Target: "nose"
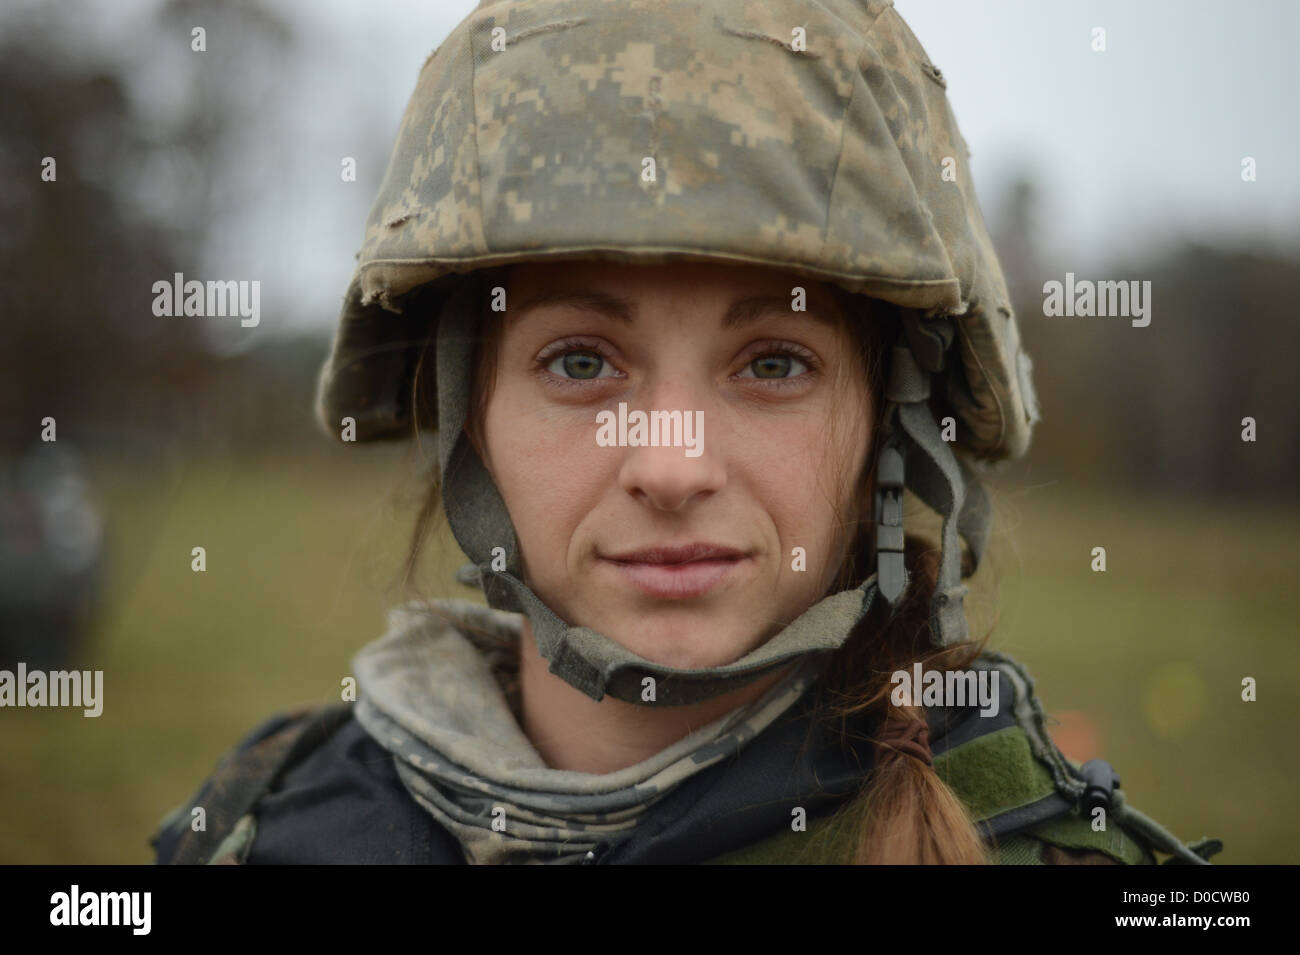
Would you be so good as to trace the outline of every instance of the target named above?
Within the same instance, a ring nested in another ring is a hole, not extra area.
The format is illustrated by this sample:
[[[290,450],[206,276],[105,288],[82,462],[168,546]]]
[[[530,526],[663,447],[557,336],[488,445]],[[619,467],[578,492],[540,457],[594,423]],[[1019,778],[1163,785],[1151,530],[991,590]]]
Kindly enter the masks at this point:
[[[666,394],[653,404],[629,403],[627,410],[629,442],[620,452],[624,455],[618,478],[622,489],[655,510],[677,512],[721,489],[727,482],[719,432],[709,428],[710,413],[698,397],[692,398],[678,391],[678,404],[660,402],[672,399]],[[644,441],[632,441],[638,436],[633,426],[637,412],[644,416]]]

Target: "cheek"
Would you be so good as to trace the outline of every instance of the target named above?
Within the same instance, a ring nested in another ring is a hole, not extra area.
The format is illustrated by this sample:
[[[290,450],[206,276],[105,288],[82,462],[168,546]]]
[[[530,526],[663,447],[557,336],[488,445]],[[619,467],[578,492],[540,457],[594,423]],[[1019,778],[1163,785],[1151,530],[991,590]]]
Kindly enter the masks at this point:
[[[517,534],[525,561],[531,573],[549,576],[563,566],[566,547],[579,523],[594,509],[603,487],[607,487],[615,478],[601,469],[611,459],[596,445],[594,412],[544,408],[522,391],[506,385],[493,395],[485,415],[485,437],[493,479],[501,493]]]
[[[832,435],[824,425],[814,426],[812,419],[773,429],[768,421],[764,438],[741,442],[748,458],[746,469],[751,476],[757,499],[763,503],[780,541],[782,565],[781,574],[790,572],[813,588],[837,571],[853,515],[853,497],[860,492],[854,487],[867,457],[867,435],[864,429],[840,436],[841,447],[833,448],[826,446]],[[794,547],[803,547],[807,573],[795,573],[791,565]]]
[[[811,417],[773,428],[770,422],[735,444],[748,459],[745,466],[760,491],[762,499],[770,503],[774,518],[778,517],[791,529],[798,530],[797,524],[808,524],[808,531],[831,522],[840,509],[834,495],[843,492],[842,483],[850,479],[845,459],[825,446],[827,437],[824,426]]]

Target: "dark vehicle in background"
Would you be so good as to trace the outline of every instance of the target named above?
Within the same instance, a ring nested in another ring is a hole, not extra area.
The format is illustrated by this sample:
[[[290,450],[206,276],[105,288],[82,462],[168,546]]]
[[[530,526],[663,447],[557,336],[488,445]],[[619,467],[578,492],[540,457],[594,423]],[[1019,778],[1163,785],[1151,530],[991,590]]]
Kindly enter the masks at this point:
[[[0,452],[0,669],[13,669],[20,660],[30,669],[74,669],[83,633],[98,590],[103,558],[103,519],[79,456],[61,443],[40,443],[18,454]]]

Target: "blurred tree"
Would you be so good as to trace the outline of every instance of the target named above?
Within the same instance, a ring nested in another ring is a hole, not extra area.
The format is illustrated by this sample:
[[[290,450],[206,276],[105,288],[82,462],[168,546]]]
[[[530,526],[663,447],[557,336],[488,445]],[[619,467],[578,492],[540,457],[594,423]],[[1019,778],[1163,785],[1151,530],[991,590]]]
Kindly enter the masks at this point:
[[[286,24],[257,3],[174,0],[120,43],[87,27],[104,14],[83,3],[40,4],[6,11],[0,35],[0,375],[0,447],[18,447],[38,438],[41,418],[56,417],[60,439],[96,435],[112,444],[112,434],[145,430],[191,445],[240,430],[232,414],[248,411],[239,397],[249,389],[254,362],[221,362],[212,352],[203,319],[154,317],[152,284],[181,272],[196,278],[229,277],[205,275],[204,251],[215,222],[237,210],[259,183],[247,160],[248,138],[265,132],[268,89],[283,78],[291,34]],[[206,53],[191,50],[191,28],[200,22],[208,32]],[[56,179],[42,180],[45,156],[54,159]]]
[[[204,361],[195,328],[177,323],[161,326],[137,308],[152,280],[171,271],[185,254],[185,246],[133,221],[117,190],[129,167],[139,162],[142,149],[124,79],[110,62],[90,62],[63,49],[65,18],[76,15],[68,6],[47,6],[31,13],[21,28],[0,32],[0,178],[5,183],[0,218],[0,351],[0,440],[18,445],[36,438],[42,416],[55,416],[63,429],[86,416],[126,416],[135,412],[139,383],[158,376],[157,359],[165,355],[175,374],[190,379]],[[42,181],[43,157],[55,160],[56,181]],[[139,344],[146,333],[153,339],[146,349]]]
[[[990,221],[1026,346],[1035,363],[1035,380],[1043,416],[1026,468],[1038,479],[1115,484],[1149,491],[1228,497],[1294,495],[1300,456],[1300,406],[1296,403],[1291,364],[1300,347],[1300,332],[1288,313],[1300,290],[1300,250],[1220,247],[1202,243],[1153,242],[1149,256],[1141,262],[1109,262],[1094,269],[1067,255],[1065,262],[1044,262],[1037,188],[1024,170],[1012,174]],[[1063,279],[1068,270],[1079,279],[1151,281],[1151,324],[1139,329],[1122,317],[1052,318],[1043,316],[1044,282]],[[1257,419],[1258,441],[1241,441],[1242,417]]]

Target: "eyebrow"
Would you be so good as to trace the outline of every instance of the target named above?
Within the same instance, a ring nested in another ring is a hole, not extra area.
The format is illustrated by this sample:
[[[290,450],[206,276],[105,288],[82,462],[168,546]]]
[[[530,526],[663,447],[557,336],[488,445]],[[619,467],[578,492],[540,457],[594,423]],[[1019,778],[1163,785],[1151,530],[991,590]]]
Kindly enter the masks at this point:
[[[522,319],[529,310],[549,305],[562,305],[593,313],[601,317],[615,319],[627,324],[633,324],[637,317],[637,308],[633,302],[599,290],[558,288],[539,293],[526,299],[524,303],[512,309],[512,320],[516,322]],[[812,294],[807,295],[808,310],[804,312],[793,312],[790,307],[790,296],[776,294],[761,294],[738,299],[731,303],[723,319],[723,328],[729,329],[742,327],[772,313],[802,315],[822,323],[831,323],[834,310],[828,305],[823,305],[820,295]]]

